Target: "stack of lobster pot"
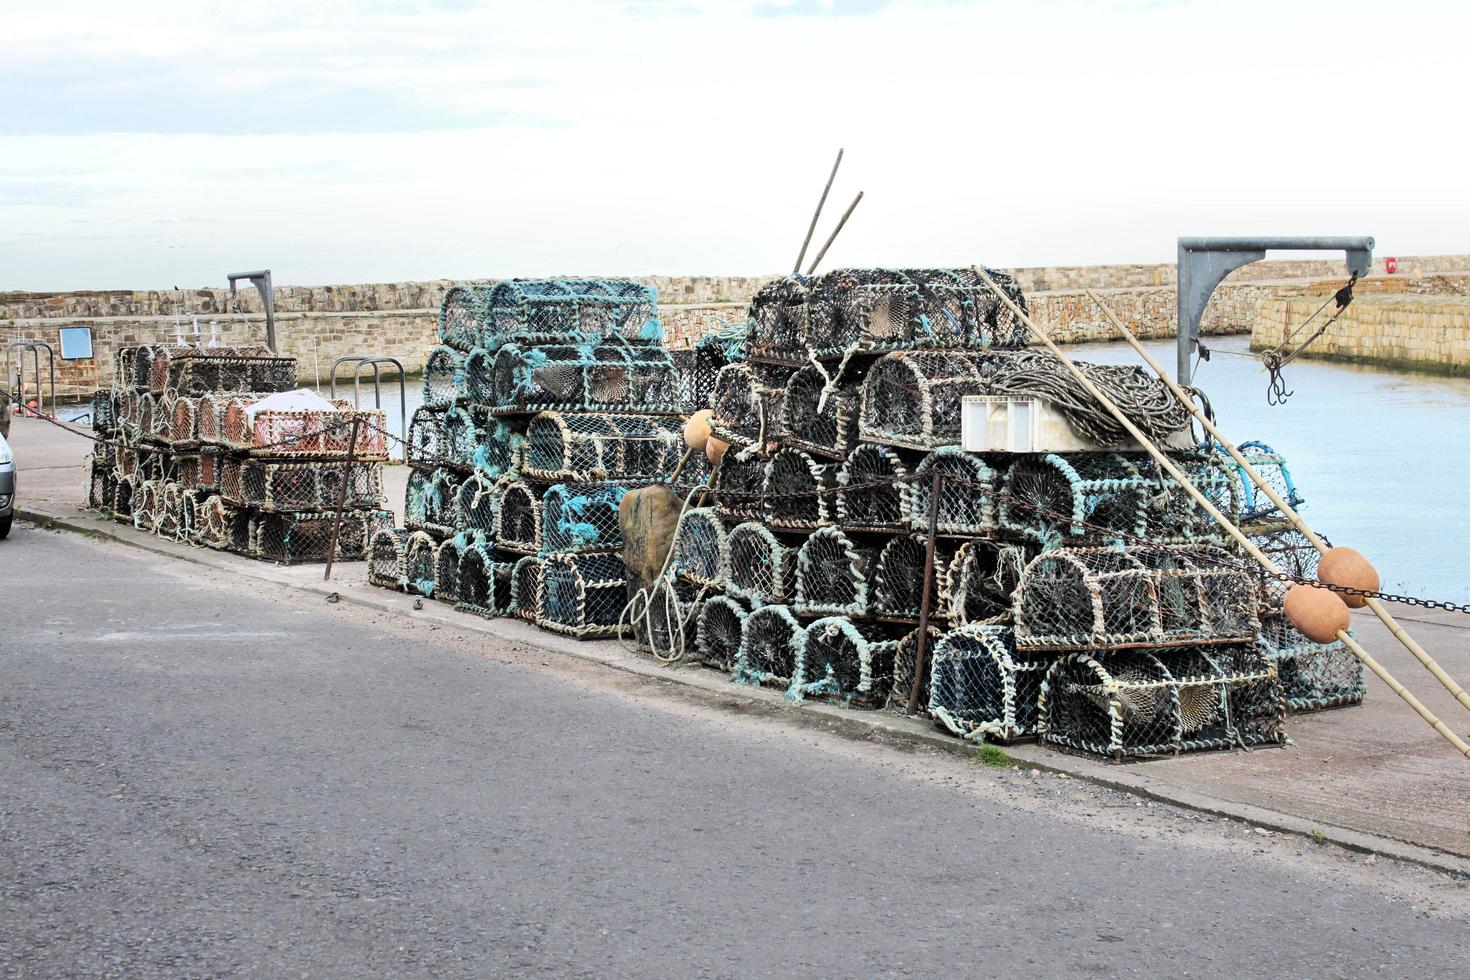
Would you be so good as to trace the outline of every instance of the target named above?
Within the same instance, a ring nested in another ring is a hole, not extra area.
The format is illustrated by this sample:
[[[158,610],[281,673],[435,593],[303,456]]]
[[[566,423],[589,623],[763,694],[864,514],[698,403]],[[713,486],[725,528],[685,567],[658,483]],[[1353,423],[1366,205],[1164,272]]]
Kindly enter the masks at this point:
[[[114,387],[93,397],[93,425],[99,436],[89,479],[88,505],[111,511],[115,519],[174,540],[227,550],[279,563],[364,559],[371,532],[392,521],[383,505],[381,464],[387,456],[382,412],[353,412],[347,403],[314,401],[313,409],[255,408],[264,398],[292,391],[296,383],[296,362],[261,347],[232,348],[146,345],[119,350]],[[352,467],[346,466],[354,433]]]
[[[665,346],[653,288],[631,281],[611,279],[550,279],[459,285],[447,291],[440,314],[440,344],[428,353],[424,373],[424,401],[410,424],[407,455],[411,470],[405,505],[405,526],[379,534],[373,544],[369,578],[376,584],[429,596],[485,616],[515,615],[576,638],[613,633],[626,599],[617,508],[629,488],[670,480],[683,458],[682,416],[692,408],[698,384],[712,384],[712,371],[697,371],[693,351],[676,357]],[[702,475],[691,468],[680,478],[697,483]]]

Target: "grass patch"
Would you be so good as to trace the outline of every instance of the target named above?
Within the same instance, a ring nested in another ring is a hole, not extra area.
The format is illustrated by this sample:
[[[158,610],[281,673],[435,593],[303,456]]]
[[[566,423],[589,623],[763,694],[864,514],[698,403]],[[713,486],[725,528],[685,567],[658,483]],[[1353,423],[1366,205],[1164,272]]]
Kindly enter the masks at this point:
[[[1015,766],[1015,761],[996,745],[990,744],[982,744],[973,759],[976,764],[997,768],[1010,768]]]
[[[1311,838],[1316,845],[1324,845],[1328,842],[1326,836],[1320,829],[1313,829],[1310,833]]]

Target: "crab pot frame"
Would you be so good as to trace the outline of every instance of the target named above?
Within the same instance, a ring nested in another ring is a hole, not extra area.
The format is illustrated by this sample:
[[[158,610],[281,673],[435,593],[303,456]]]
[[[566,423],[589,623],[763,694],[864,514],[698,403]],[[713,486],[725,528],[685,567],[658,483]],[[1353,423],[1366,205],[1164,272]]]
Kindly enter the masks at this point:
[[[454,505],[454,521],[457,526],[486,540],[493,539],[496,529],[496,518],[501,495],[496,482],[481,472],[474,472],[457,487]]]
[[[853,708],[878,708],[887,700],[892,682],[894,656],[898,643],[870,626],[858,626],[845,616],[820,618],[807,627],[800,648],[796,672],[787,696],[798,701],[810,697],[833,702]]]
[[[928,531],[930,523],[930,496],[934,491],[936,473],[939,481],[939,502],[934,515],[935,533],[940,535],[971,537],[993,535],[998,527],[995,487],[998,479],[994,470],[979,456],[956,447],[946,446],[932,451],[920,461],[913,478],[908,517],[910,526],[918,531]]]
[[[178,396],[173,401],[168,431],[168,439],[175,449],[191,448],[199,444],[197,420],[198,403],[195,398],[187,396]]]
[[[1361,703],[1366,693],[1364,664],[1339,640],[1327,645],[1314,643],[1295,629],[1283,615],[1263,618],[1257,645],[1261,653],[1275,665],[1287,709],[1294,712],[1313,711]]]
[[[753,354],[765,356],[788,357],[803,352],[807,337],[808,304],[810,296],[807,278],[797,275],[772,280],[761,286],[753,296],[749,307],[748,324],[748,345]]]
[[[318,457],[341,458],[348,454],[354,419],[357,419],[357,433],[353,456],[360,462],[384,461],[388,459],[385,413],[380,409],[350,410],[340,409],[336,411],[260,411],[255,414],[250,445],[252,455],[279,457]]]
[[[1232,540],[1222,526],[1168,472],[1154,465],[1155,478],[1147,481],[1144,497],[1144,516],[1147,527],[1146,536],[1150,542],[1164,544],[1205,544],[1227,547]],[[1245,507],[1240,484],[1233,469],[1218,454],[1201,452],[1172,453],[1172,460],[1220,513],[1239,526]],[[1135,466],[1141,469],[1151,463],[1140,460]]]
[[[477,454],[496,429],[495,421],[487,409],[480,406],[452,406],[445,411],[443,419],[444,441],[442,445],[444,460],[443,464],[467,471],[474,468]]]
[[[908,467],[898,453],[888,447],[864,444],[854,448],[837,470],[835,498],[836,523],[844,528],[868,530],[899,530],[909,527],[913,484]]]
[[[494,560],[490,551],[483,544],[470,543],[465,548],[458,571],[458,602],[455,609],[474,613],[487,618],[509,615],[515,610],[512,592],[514,563]]]
[[[405,495],[405,524],[412,529],[430,531],[442,537],[458,531],[457,494],[465,478],[452,470],[441,468],[426,474],[420,470],[410,470]]]
[[[445,427],[445,412],[420,406],[416,409],[410,422],[407,441],[407,461],[410,466],[422,469],[435,469],[446,457],[447,437]]]
[[[613,480],[654,481],[664,479],[677,467],[685,452],[681,419],[648,415],[574,414],[547,412],[532,418],[527,429],[521,469],[525,474],[539,479],[585,483]]]
[[[158,378],[160,361],[155,359],[152,372],[153,380],[164,383],[151,385],[156,390],[166,390],[184,396],[197,397],[213,392],[233,391],[275,393],[290,391],[297,387],[297,362],[293,357],[257,356],[200,355],[196,356],[176,356],[163,365],[166,374]]]
[[[905,535],[892,538],[883,547],[877,558],[872,575],[869,609],[873,615],[907,620],[911,620],[920,615],[925,583],[925,570],[930,564],[926,538],[916,535]],[[951,543],[938,543],[933,559],[934,566],[932,616],[942,621],[949,604],[946,594],[946,570],[955,554]]]
[[[862,386],[859,417],[859,436],[865,441],[923,450],[959,443],[961,432],[961,406],[964,396],[982,393],[982,382],[976,366],[962,354],[937,351],[903,351],[885,355],[871,367]]]
[[[1158,488],[1143,477],[1133,463],[1116,453],[1077,453],[1064,455],[1025,456],[1010,465],[1005,478],[1005,490],[999,510],[999,521],[1008,532],[1034,540],[1046,548],[1055,548],[1067,543],[1091,543],[1121,545],[1146,535],[1148,500]]]
[[[496,508],[495,540],[498,548],[520,554],[539,554],[541,549],[544,522],[541,499],[533,488],[525,481],[513,478],[502,478],[499,482],[499,502]]]
[[[731,566],[731,553],[729,535],[713,507],[685,509],[678,520],[671,548],[670,569],[681,579],[696,585],[723,587]]]
[[[786,383],[781,400],[777,430],[783,445],[804,450],[812,454],[836,460],[843,460],[856,444],[858,389],[855,385],[839,386],[828,392],[826,376],[814,365],[808,365],[795,372]]]
[[[769,605],[755,610],[746,617],[742,631],[740,645],[733,671],[733,679],[738,683],[776,687],[784,691],[789,689],[797,673],[797,667],[805,639],[805,630],[789,608],[781,605]]]
[[[1096,650],[1252,642],[1259,628],[1254,578],[1243,563],[1220,550],[1201,546],[1147,546],[1123,548],[1065,548],[1041,554],[1026,567],[1016,592],[1015,619],[1016,647],[1029,649]]]
[[[776,436],[780,427],[785,386],[789,369],[769,369],[777,374],[780,386],[764,384],[756,366],[746,362],[739,362],[720,368],[710,400],[712,432],[715,436],[741,450],[755,445],[759,449]]]
[[[1299,510],[1305,501],[1299,493],[1285,458],[1264,442],[1250,441],[1241,444],[1236,448],[1241,454],[1272,488],[1274,492],[1294,510]],[[1238,482],[1241,505],[1241,521],[1248,523],[1285,520],[1284,516],[1270,499],[1224,449],[1217,444],[1214,448],[1221,461],[1235,476]]]
[[[426,531],[414,531],[409,535],[406,545],[404,561],[405,588],[408,592],[432,598],[436,587],[437,555],[439,542]]]
[[[868,614],[871,593],[868,576],[875,557],[872,549],[856,545],[842,529],[826,527],[817,530],[804,541],[797,554],[792,606],[795,611],[804,615],[861,617]]]
[[[248,516],[216,494],[210,496],[196,508],[195,519],[198,544],[218,550],[227,550],[243,536],[240,526],[248,522]]]
[[[486,432],[484,440],[474,453],[471,462],[475,470],[493,479],[516,472],[520,461],[525,438],[508,420],[496,418]],[[481,411],[481,406],[473,406],[471,412]]]
[[[461,562],[469,543],[462,534],[444,539],[439,545],[435,553],[435,587],[433,598],[455,605],[460,599],[459,576]]]
[[[438,323],[438,336],[443,344],[461,351],[468,351],[479,345],[488,321],[487,303],[492,287],[488,285],[474,284],[456,284],[447,289],[440,308]]]
[[[407,570],[409,545],[413,532],[406,528],[382,527],[375,531],[370,540],[368,552],[368,580],[371,585],[408,592],[408,579]]]
[[[521,557],[513,563],[511,578],[511,609],[514,615],[522,619],[535,622],[538,616],[538,599],[544,562],[542,558],[533,555]]]
[[[102,433],[109,433],[117,428],[120,410],[119,397],[112,389],[96,389],[92,395],[90,417],[93,430]]]
[[[1038,734],[1043,743],[1117,759],[1121,758],[1284,743],[1282,697],[1274,666],[1249,645],[1164,651],[1130,651],[1097,658],[1085,653],[1066,654],[1048,669],[1038,699]]]
[[[1057,655],[1028,654],[1015,651],[1013,632],[1004,626],[968,625],[945,634],[934,647],[929,712],[938,724],[967,740],[1007,742],[1036,733],[1037,709],[1041,683]]]
[[[604,554],[555,554],[546,557],[541,573],[537,601],[537,624],[545,629],[579,638],[603,637],[615,635],[626,600],[626,570],[620,556]]]
[[[606,343],[525,347],[509,343],[497,351],[492,368],[493,407],[496,414],[516,414],[546,411],[598,411],[650,413],[676,413],[680,410],[675,373],[669,353],[661,347]]]
[[[618,518],[620,502],[628,489],[622,486],[595,486],[558,484],[546,490],[541,502],[541,552],[548,554],[579,554],[620,552],[623,545],[622,529]]]
[[[252,552],[264,560],[287,564],[326,561],[331,554],[332,530],[338,515],[333,513],[262,513],[252,520]],[[393,516],[386,511],[341,512],[335,560],[344,561],[361,560],[367,557],[367,548],[373,532],[380,526],[391,526]]]
[[[730,523],[761,519],[763,511],[763,491],[766,461],[753,456],[744,458],[732,451],[727,451],[715,468],[713,482],[717,510],[721,518]]]
[[[757,605],[785,603],[790,595],[794,581],[796,549],[784,545],[772,530],[761,522],[751,521],[740,524],[730,531],[725,544],[727,559],[724,587],[730,595],[745,599]]]
[[[254,459],[228,459],[223,462],[219,493],[229,502],[266,511],[311,511],[336,510],[344,474],[342,464],[295,461],[271,462]],[[387,501],[383,492],[381,468],[375,463],[352,467],[343,509],[378,509]]]
[[[1025,569],[1034,556],[1024,545],[996,543],[984,540],[971,540],[961,545],[948,565],[944,579],[944,609],[948,619],[954,626],[1010,624],[1014,616],[1015,593]]]
[[[540,344],[611,341],[657,344],[665,340],[662,325],[658,316],[656,288],[626,279],[550,279],[504,280],[491,287],[484,301],[484,327],[479,338],[481,346],[492,346],[499,343]]]
[[[703,665],[729,674],[733,672],[738,658],[748,611],[740,602],[730,596],[717,594],[709,597],[702,603],[696,618],[695,648],[698,662]]]
[[[917,643],[920,631],[916,628],[903,636],[897,643],[895,649],[890,693],[885,706],[887,710],[908,717],[908,702],[913,686],[917,656]],[[928,717],[928,705],[931,697],[932,655],[930,669],[926,671],[922,681],[915,716]],[[943,634],[938,627],[930,625],[928,629],[927,649],[932,653]]]
[[[470,399],[466,368],[466,355],[452,347],[441,345],[431,349],[425,359],[422,382],[422,404],[427,408],[446,409],[453,405]]]
[[[766,522],[777,527],[792,529],[810,529],[831,523],[832,501],[836,479],[836,465],[819,463],[801,449],[787,448],[780,451],[766,463],[762,491],[762,506]]]

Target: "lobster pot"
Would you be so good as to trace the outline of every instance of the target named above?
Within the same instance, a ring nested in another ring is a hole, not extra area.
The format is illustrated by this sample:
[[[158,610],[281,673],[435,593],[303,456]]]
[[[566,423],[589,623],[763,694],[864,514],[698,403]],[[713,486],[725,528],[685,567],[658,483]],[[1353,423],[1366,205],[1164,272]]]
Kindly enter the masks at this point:
[[[661,577],[648,589],[640,589],[630,601],[623,615],[624,625],[619,631],[619,639],[630,639],[638,650],[652,654],[666,663],[698,659],[695,649],[698,607],[693,603],[700,589],[691,583],[677,578]]]
[[[490,288],[485,303],[485,325],[479,340],[484,347],[505,342],[540,344],[606,340],[653,344],[662,343],[664,334],[657,312],[657,292],[653,287],[625,279],[552,279],[502,280]]]
[[[1364,665],[1340,640],[1327,645],[1314,643],[1295,629],[1285,617],[1277,615],[1263,618],[1257,648],[1275,666],[1287,710],[1299,713],[1361,703],[1366,691]]]
[[[499,483],[499,502],[496,508],[496,522],[494,536],[498,548],[520,554],[537,554],[541,549],[543,521],[542,501],[530,485],[519,479],[503,478]]]
[[[260,411],[255,413],[251,446],[254,454],[283,457],[300,456],[342,458],[352,449],[357,461],[386,461],[388,457],[385,413],[379,409],[353,411],[345,410],[329,411]],[[352,436],[354,418],[357,423],[357,434],[354,446]]]
[[[203,444],[219,446],[224,444],[223,431],[225,409],[228,402],[228,397],[220,394],[204,394],[195,399],[195,435],[199,442]]]
[[[871,530],[896,530],[908,526],[913,487],[908,468],[897,452],[887,447],[867,444],[854,448],[837,470],[835,499],[836,523],[845,528]]]
[[[398,590],[407,590],[408,579],[407,566],[409,543],[413,532],[406,528],[385,527],[375,530],[370,540],[368,555],[368,580],[371,585]]]
[[[492,540],[495,534],[495,524],[500,494],[494,481],[478,470],[457,487],[454,508],[456,525],[483,540]]]
[[[139,491],[139,482],[137,476],[121,476],[117,481],[111,506],[114,520],[120,523],[132,523],[134,503]]]
[[[543,628],[579,638],[614,636],[626,599],[626,571],[620,556],[607,554],[547,555],[541,574],[536,623]]]
[[[531,420],[527,429],[522,472],[539,479],[590,482],[610,480],[654,481],[666,478],[677,467],[685,451],[682,435],[682,421],[677,418],[637,415],[544,413]]]
[[[679,520],[672,545],[671,569],[680,579],[698,585],[721,587],[725,581],[730,562],[730,551],[728,535],[714,508],[695,508],[684,511]]]
[[[498,414],[564,410],[677,412],[677,385],[671,357],[660,347],[619,344],[587,344],[526,347],[508,343],[497,352],[492,368],[493,404]]]
[[[493,586],[491,568],[493,563],[489,551],[477,543],[466,543],[463,547],[456,549],[458,563],[453,575],[455,583],[454,598],[456,610],[468,612],[487,617],[494,615],[491,611]],[[447,540],[438,553],[438,569],[436,573],[442,578],[445,562],[451,555],[444,550],[451,542]]]
[[[795,355],[805,356],[809,296],[808,281],[805,277],[793,275],[769,281],[759,288],[752,298],[749,308],[748,323],[748,344],[751,354],[770,357],[791,357]]]
[[[1233,541],[1224,529],[1192,495],[1170,475],[1159,466],[1156,478],[1146,490],[1144,512],[1149,542],[1165,544],[1205,544],[1224,547]],[[1244,509],[1240,484],[1233,469],[1218,454],[1207,452],[1173,453],[1172,461],[1183,470],[1190,481],[1221,514],[1238,526]],[[1148,464],[1141,461],[1134,466],[1139,469]]]
[[[738,683],[776,687],[784,691],[790,688],[797,673],[797,665],[805,639],[805,630],[787,606],[771,605],[754,610],[746,617],[733,674]]]
[[[410,528],[430,531],[441,536],[455,533],[457,520],[455,506],[457,493],[463,480],[462,476],[442,467],[427,474],[420,470],[410,470],[405,499],[405,522]]]
[[[976,741],[1009,742],[1036,732],[1039,692],[1046,671],[1057,655],[1016,653],[1011,629],[1001,626],[974,625],[961,627],[943,636],[933,650],[932,677],[929,712],[939,725],[964,738]]]
[[[972,269],[842,269],[824,274],[813,284],[808,348],[821,355],[847,352],[931,348],[998,348],[1023,346],[1028,340],[1024,326]],[[1023,311],[1027,307],[1016,279],[995,270],[986,270],[995,282]]]
[[[522,619],[535,622],[538,614],[538,599],[544,562],[542,558],[535,556],[524,556],[515,561],[512,567],[510,590],[511,597],[510,608],[514,615]]]
[[[872,627],[859,626],[846,617],[836,616],[818,619],[806,628],[799,650],[798,664],[787,696],[795,700],[817,698],[856,708],[874,708],[882,706],[888,697],[892,682],[893,661],[897,643]]]
[[[1282,455],[1263,442],[1251,441],[1239,445],[1237,449],[1279,497],[1294,510],[1299,510],[1304,502],[1298,491],[1286,461]],[[1241,501],[1241,521],[1250,524],[1262,522],[1283,521],[1285,516],[1251,478],[1222,447],[1216,446],[1215,451],[1224,467],[1235,475],[1239,485],[1238,493]]]
[[[254,534],[253,549],[261,559],[283,563],[320,562],[331,556],[332,532],[335,515],[328,513],[262,513],[257,520]],[[342,512],[334,559],[340,561],[361,560],[367,557],[367,547],[373,532],[379,527],[392,525],[392,515],[385,511]]]
[[[216,494],[209,497],[196,508],[195,521],[199,544],[218,550],[229,549],[244,538],[247,519],[243,513]]]
[[[825,616],[840,615],[859,617],[869,614],[870,592],[868,577],[874,558],[872,549],[858,546],[840,529],[826,526],[811,534],[801,546],[797,556],[792,610],[803,615]]]
[[[220,495],[227,501],[235,505],[244,506],[249,498],[245,486],[245,474],[248,462],[245,458],[226,457],[221,464]]]
[[[87,507],[93,509],[111,509],[116,496],[117,480],[116,470],[105,458],[95,457],[89,461],[89,471]]]
[[[981,393],[982,383],[978,370],[970,360],[961,354],[935,351],[889,353],[871,367],[862,387],[858,435],[865,441],[925,450],[960,443],[961,405],[964,396]]]
[[[1007,531],[1034,540],[1045,548],[1056,548],[1067,542],[1121,545],[1145,536],[1148,501],[1159,489],[1157,483],[1151,484],[1126,457],[1109,453],[1076,453],[1064,455],[1024,456],[1011,465],[1005,477],[1006,492],[1000,504],[999,520]]]
[[[135,423],[132,429],[132,433],[139,438],[145,438],[151,435],[153,428],[153,422],[155,399],[151,393],[146,391],[137,396],[135,412]]]
[[[446,465],[466,470],[473,468],[476,455],[494,429],[494,421],[488,409],[478,406],[461,407],[456,405],[445,412],[443,421],[445,441],[442,447]]]
[[[920,630],[916,628],[905,635],[896,644],[893,663],[893,678],[888,699],[885,706],[887,710],[908,717],[908,702],[913,689],[917,659]],[[927,633],[927,649],[930,659],[930,668],[925,671],[921,681],[919,696],[915,710],[915,716],[926,717],[931,694],[932,654],[942,634],[936,626],[929,626]]]
[[[476,346],[466,355],[465,368],[465,383],[469,401],[474,404],[489,406],[494,405],[498,396],[496,387],[495,364],[498,347],[482,347]]]
[[[469,400],[469,392],[466,371],[466,355],[448,346],[441,345],[432,348],[425,360],[422,385],[423,396],[422,403],[425,407],[440,409],[447,408],[457,403]]]
[[[445,412],[421,407],[416,409],[410,423],[407,441],[407,463],[415,468],[432,469],[439,465],[441,460],[447,457],[447,437],[445,427]]]
[[[542,498],[541,511],[541,551],[548,554],[567,553],[620,552],[624,543],[619,518],[619,505],[628,488],[621,486],[595,486],[558,484],[548,489]]]
[[[1127,651],[1100,658],[1084,653],[1066,654],[1048,669],[1038,699],[1038,735],[1044,743],[1116,759],[1284,742],[1282,698],[1274,666],[1247,644],[1212,648],[1184,648],[1168,651]]]
[[[748,600],[755,605],[779,604],[787,601],[794,583],[796,549],[785,546],[767,526],[760,522],[750,521],[736,526],[729,534],[726,542],[727,560],[724,587],[730,595]]]
[[[152,533],[155,529],[155,522],[162,505],[162,492],[164,481],[157,479],[142,481],[133,499],[132,506],[132,524],[137,529]]]
[[[984,540],[970,540],[961,545],[946,568],[942,595],[945,615],[953,625],[993,625],[1010,623],[1013,618],[1015,592],[1020,583],[1023,571],[1034,556],[1022,545],[1002,544]]]
[[[721,518],[731,524],[761,518],[766,461],[752,456],[742,459],[733,451],[727,451],[715,469],[713,481],[717,510]]]
[[[773,526],[796,529],[807,529],[830,523],[836,466],[829,464],[821,464],[801,450],[788,448],[780,451],[766,464],[764,481],[762,485],[762,500],[765,520]]]
[[[494,419],[492,425],[487,428],[485,437],[474,453],[471,461],[475,470],[493,479],[513,473],[517,470],[526,437],[504,419]],[[481,410],[481,406],[473,406],[472,413]]]
[[[928,453],[919,463],[910,496],[909,524],[916,530],[927,532],[932,516],[936,534],[963,537],[988,536],[996,532],[998,523],[995,498],[996,473],[978,456],[953,446],[945,446]],[[931,496],[938,478],[938,508],[931,507]]]
[[[479,344],[489,322],[486,305],[491,289],[490,285],[468,284],[456,284],[447,289],[441,305],[438,324],[438,336],[443,344],[459,351],[469,351]]]
[[[1170,546],[1115,548],[1065,548],[1041,554],[1025,568],[1016,595],[1015,618],[1016,646],[1027,649],[1109,650],[1140,646],[1154,647],[1254,641],[1258,628],[1254,582],[1243,564],[1221,550],[1203,547]]]
[[[404,573],[406,581],[406,591],[428,597],[432,597],[436,587],[438,541],[426,531],[412,531],[407,540],[404,561]]]
[[[110,389],[97,389],[93,394],[91,401],[91,425],[94,431],[102,433],[109,433],[117,428],[120,405],[118,396]]]
[[[170,538],[178,538],[182,527],[181,514],[183,493],[179,485],[169,480],[163,483],[155,497],[154,524],[153,531],[160,536]]]
[[[197,487],[213,492],[219,490],[225,462],[225,458],[222,452],[214,447],[202,446],[198,456],[199,465]]]
[[[171,434],[173,418],[173,408],[174,398],[171,394],[164,392],[155,395],[150,421],[150,425],[144,434],[159,442],[166,443],[171,442]]]
[[[715,379],[719,369],[730,362],[717,353],[717,348],[705,346],[702,339],[700,345],[693,349],[674,349],[669,352],[674,369],[681,413],[691,413],[709,407]]]
[[[1312,581],[1316,579],[1320,553],[1307,536],[1293,525],[1285,522],[1269,522],[1245,529],[1246,537],[1273,561],[1276,566],[1295,581]],[[1283,582],[1252,559],[1247,563],[1257,583],[1260,609],[1263,614],[1280,612],[1291,583]],[[1322,538],[1324,544],[1330,545],[1326,538]]]
[[[181,454],[173,457],[172,466],[175,481],[187,489],[191,490],[199,488],[200,468],[200,456],[192,454]]]
[[[782,444],[804,450],[814,455],[836,460],[844,459],[856,443],[858,389],[852,385],[838,387],[828,392],[826,376],[814,365],[808,365],[795,372],[787,382],[781,400],[778,431]]]
[[[880,551],[872,576],[870,610],[875,615],[905,619],[911,619],[920,615],[925,584],[926,571],[930,565],[926,539],[915,534],[891,538]],[[945,570],[954,556],[953,543],[937,542],[933,560],[933,577],[931,595],[931,615],[938,620],[944,618],[948,603],[944,593],[946,582]]]
[[[187,396],[180,396],[174,400],[169,436],[175,448],[198,445],[197,410],[197,403],[195,399]]]
[[[162,380],[163,384],[154,384],[155,389],[173,391],[186,396],[197,397],[212,392],[224,391],[274,393],[290,391],[297,387],[296,359],[291,357],[263,356],[269,353],[262,346],[260,356],[206,355],[176,357],[165,362],[155,358],[153,366],[154,381]],[[159,378],[159,365],[164,367],[164,378]]]
[[[696,620],[695,650],[698,662],[705,666],[728,673],[733,672],[739,652],[746,619],[749,615],[745,607],[734,598],[718,594],[708,598],[700,605]]]
[[[311,511],[337,508],[344,477],[343,466],[310,462],[269,462],[250,460],[241,465],[231,460],[225,467],[228,474],[226,497],[236,502],[266,511]],[[386,499],[382,489],[381,468],[373,464],[353,466],[342,505],[350,509],[381,507]]]
[[[461,561],[469,544],[460,534],[440,542],[435,554],[435,581],[434,598],[452,604],[460,601],[459,576]]]
[[[757,366],[742,362],[728,365],[719,371],[711,398],[711,428],[717,437],[735,447],[742,448],[763,444],[776,436],[780,423],[787,369],[770,367],[763,371]]]

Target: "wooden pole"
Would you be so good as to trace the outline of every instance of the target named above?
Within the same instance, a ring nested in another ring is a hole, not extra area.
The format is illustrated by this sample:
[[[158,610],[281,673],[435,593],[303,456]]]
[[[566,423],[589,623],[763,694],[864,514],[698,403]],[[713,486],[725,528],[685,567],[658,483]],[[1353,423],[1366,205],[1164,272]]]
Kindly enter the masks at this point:
[[[928,528],[926,548],[926,560],[915,653],[915,674],[907,702],[906,712],[912,715],[917,711],[928,660],[928,631],[932,590],[933,586],[939,500],[942,487],[942,470],[936,466],[931,487],[931,497],[928,508]]]
[[[1144,449],[1191,497],[1259,563],[1274,574],[1281,574],[1279,568],[1227,517],[1222,513],[1122,410],[1081,371],[1010,297],[1001,291],[983,268],[971,267],[974,271],[1035,337],[1056,357],[1086,391],[1095,398]],[[1470,747],[1449,729],[1357,644],[1344,629],[1337,636],[1418,713],[1469,759]]]
[[[323,581],[330,581],[335,555],[337,551],[342,514],[346,504],[346,496],[351,479],[355,456],[355,449],[362,414],[354,411],[351,424],[348,448],[338,493],[332,528],[330,546]]]
[[[855,198],[841,217],[837,225],[807,270],[807,275],[811,275],[822,260],[860,201],[865,193],[860,190]]]
[[[793,275],[799,274],[806,252],[808,248],[818,220],[843,157],[844,149],[839,149],[833,168],[819,200],[793,269]]]
[[[1208,433],[1225,450],[1256,485],[1321,554],[1327,554],[1328,546],[1275,490],[1259,471],[1254,467],[1195,404],[1189,396],[1146,350],[1133,333],[1091,289],[1086,289],[1087,296],[1099,307],[1125,339],[1146,362]],[[1378,599],[1365,597],[1366,605],[1414,657],[1466,708],[1470,710],[1470,695],[1408,634]]]

